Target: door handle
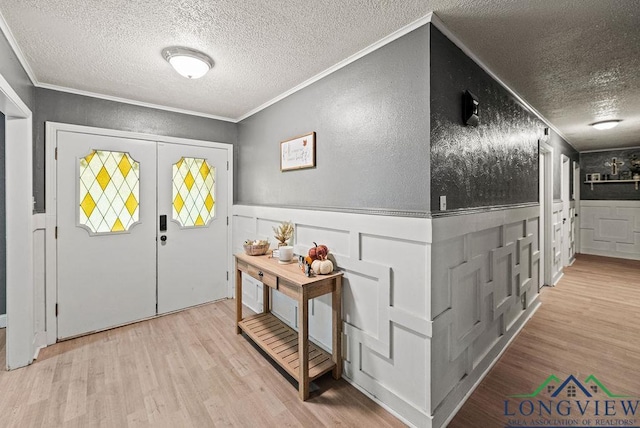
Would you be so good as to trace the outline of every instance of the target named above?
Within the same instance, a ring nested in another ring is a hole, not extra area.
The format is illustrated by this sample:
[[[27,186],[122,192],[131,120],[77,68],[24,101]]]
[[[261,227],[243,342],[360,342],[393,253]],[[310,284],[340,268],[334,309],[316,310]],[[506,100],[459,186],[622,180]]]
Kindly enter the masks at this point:
[[[565,218],[563,218],[563,224],[565,224],[567,219]]]
[[[160,239],[162,242],[166,242],[167,240],[167,236],[165,235],[161,235]]]

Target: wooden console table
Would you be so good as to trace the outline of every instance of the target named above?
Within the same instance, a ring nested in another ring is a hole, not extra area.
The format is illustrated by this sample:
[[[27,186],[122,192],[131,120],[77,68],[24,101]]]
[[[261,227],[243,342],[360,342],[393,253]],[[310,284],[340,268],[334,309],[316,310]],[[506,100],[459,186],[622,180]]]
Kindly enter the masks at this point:
[[[244,332],[294,378],[299,382],[299,398],[306,400],[309,396],[309,385],[311,381],[331,370],[334,378],[339,379],[342,375],[341,342],[342,327],[341,310],[342,272],[335,272],[329,275],[319,275],[307,278],[301,271],[297,263],[287,264],[279,264],[277,259],[266,256],[251,256],[241,253],[235,255],[236,263],[236,334]],[[332,292],[332,355],[326,352],[308,340],[308,301],[312,299]],[[263,283],[263,313],[243,318],[242,311],[242,273],[248,274]],[[276,290],[298,301],[298,333],[270,312],[270,289]]]

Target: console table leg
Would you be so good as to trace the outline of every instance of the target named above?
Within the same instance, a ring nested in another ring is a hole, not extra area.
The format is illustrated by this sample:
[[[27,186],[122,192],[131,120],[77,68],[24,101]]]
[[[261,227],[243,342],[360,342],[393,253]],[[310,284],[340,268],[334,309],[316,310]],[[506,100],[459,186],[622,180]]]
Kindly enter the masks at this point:
[[[270,287],[263,283],[262,285],[263,289],[263,313],[267,313],[270,312]]]
[[[241,329],[239,323],[242,319],[242,272],[238,269],[236,269],[235,289],[236,309],[236,333],[241,335]]]
[[[308,399],[309,395],[309,364],[308,319],[308,300],[305,289],[303,288],[298,304],[298,342],[299,348],[298,352],[299,360],[299,396],[303,401]]]
[[[335,278],[335,289],[332,293],[332,323],[333,329],[332,358],[335,365],[332,374],[334,379],[340,379],[342,376],[342,318],[341,314],[342,308],[342,277],[340,276]]]

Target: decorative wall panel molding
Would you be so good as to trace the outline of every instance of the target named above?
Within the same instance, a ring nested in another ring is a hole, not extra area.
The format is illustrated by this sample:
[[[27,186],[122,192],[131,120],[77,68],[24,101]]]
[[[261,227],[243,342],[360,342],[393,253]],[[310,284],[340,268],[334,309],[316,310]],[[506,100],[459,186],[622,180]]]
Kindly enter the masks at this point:
[[[640,260],[640,201],[604,201],[589,200],[580,202],[580,249],[581,253]]]
[[[432,278],[433,313],[437,315],[433,322],[433,331],[431,353],[431,403],[433,426],[440,426],[453,411],[473,385],[482,375],[539,304],[537,299],[540,268],[539,229],[539,206],[486,213],[480,213],[434,219],[432,224],[434,239],[431,250],[433,255]]]
[[[344,377],[412,424],[425,427],[431,426],[429,403],[430,338],[432,334],[430,280],[431,242],[431,220],[270,207],[236,205],[233,209],[233,245],[235,253],[241,251],[245,239],[273,239],[271,227],[287,219],[294,222],[294,246],[296,253],[306,253],[314,242],[326,244],[335,258],[338,268],[344,271],[343,291]],[[320,297],[311,302],[309,321],[310,335],[315,342],[329,350],[331,346],[331,301]],[[272,293],[272,311],[291,326],[297,328],[297,303],[279,293]],[[256,312],[262,309],[262,285],[251,277],[243,276],[243,302]]]

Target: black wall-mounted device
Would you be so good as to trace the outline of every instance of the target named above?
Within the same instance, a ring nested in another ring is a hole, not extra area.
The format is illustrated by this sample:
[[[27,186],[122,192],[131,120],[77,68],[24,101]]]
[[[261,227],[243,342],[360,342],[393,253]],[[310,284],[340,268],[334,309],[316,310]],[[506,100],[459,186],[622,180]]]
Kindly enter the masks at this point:
[[[479,123],[479,103],[477,98],[470,92],[467,89],[462,96],[462,101],[463,121],[465,125],[473,126],[477,126]]]

